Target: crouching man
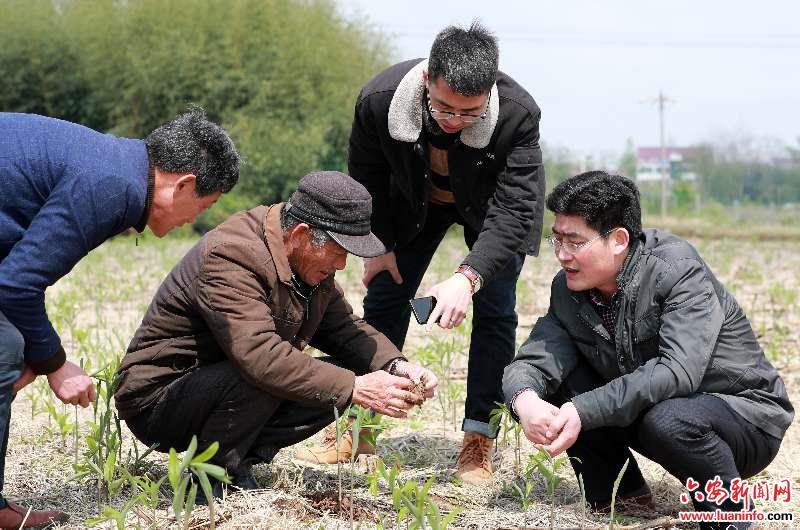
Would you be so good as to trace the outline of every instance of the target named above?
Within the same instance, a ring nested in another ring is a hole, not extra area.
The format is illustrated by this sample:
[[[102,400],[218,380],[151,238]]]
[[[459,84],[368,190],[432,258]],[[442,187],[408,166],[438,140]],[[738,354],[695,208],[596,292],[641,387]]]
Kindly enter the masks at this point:
[[[552,282],[549,311],[536,324],[512,363],[505,370],[503,384],[507,403],[517,415],[528,439],[555,455],[567,450],[575,472],[583,477],[588,502],[600,510],[610,503],[613,483],[627,459],[631,459],[617,492],[622,500],[652,506],[650,490],[630,453],[630,448],[658,463],[684,484],[691,477],[702,488],[717,475],[728,489],[733,479],[750,477],[764,469],[774,458],[794,414],[783,381],[764,354],[741,307],[715,276],[689,243],[661,230],[642,230],[639,195],[634,183],[620,176],[594,171],[573,177],[555,187],[546,205],[556,215],[550,242],[562,267]],[[742,504],[727,500],[720,506],[713,502],[693,502],[697,511],[742,510]],[[728,523],[704,523],[703,528],[728,528]]]
[[[201,448],[217,441],[221,447],[211,461],[226,468],[235,486],[245,490],[259,487],[251,473],[252,464],[270,462],[279,449],[310,437],[334,419],[333,407],[342,410],[351,402],[399,419],[423,399],[408,390],[424,376],[427,382],[424,398],[431,397],[438,380],[432,372],[406,361],[390,341],[354,314],[333,274],[345,267],[348,253],[370,258],[386,251],[370,230],[371,197],[364,187],[338,171],[306,174],[289,201],[235,214],[201,239],[164,280],[132,341],[118,371],[119,388],[115,395],[117,410],[137,438],[147,445],[158,443],[158,450],[184,450],[196,434]],[[302,352],[309,344],[332,357],[316,358]]]

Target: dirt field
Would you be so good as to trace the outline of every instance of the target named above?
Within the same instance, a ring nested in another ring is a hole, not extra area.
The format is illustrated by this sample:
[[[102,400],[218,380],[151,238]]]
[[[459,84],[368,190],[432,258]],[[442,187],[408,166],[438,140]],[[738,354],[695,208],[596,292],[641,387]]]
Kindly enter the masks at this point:
[[[43,380],[20,392],[14,403],[7,461],[5,495],[32,506],[60,508],[71,514],[71,522],[63,528],[83,528],[109,504],[121,514],[105,508],[106,518],[118,517],[125,527],[160,528],[210,528],[209,509],[198,506],[187,521],[175,521],[170,485],[165,481],[149,502],[123,473],[124,464],[135,460],[133,437],[122,425],[123,443],[118,449],[113,440],[114,420],[99,434],[104,408],[102,398],[97,410],[75,410],[56,401]],[[530,503],[525,510],[509,485],[517,479],[514,434],[499,442],[494,461],[497,479],[490,488],[457,484],[453,479],[454,464],[460,446],[465,380],[467,328],[451,334],[438,329],[426,335],[422,327],[412,324],[405,354],[430,365],[443,379],[438,396],[413,413],[409,421],[384,421],[387,427],[378,439],[378,454],[386,464],[398,463],[400,482],[433,480],[425,506],[435,504],[442,513],[461,509],[450,528],[549,527],[551,512],[545,479],[539,474],[530,475]],[[194,242],[175,238],[163,241],[120,238],[100,247],[48,293],[48,308],[54,324],[62,333],[70,359],[81,360],[94,373],[121,356],[154,292],[164,275]],[[368,476],[356,469],[352,494],[349,490],[351,475],[349,466],[342,466],[345,514],[334,514],[339,501],[337,467],[313,468],[293,462],[293,448],[283,449],[272,464],[259,466],[254,471],[264,490],[232,495],[216,506],[213,519],[217,528],[350,528],[350,505],[354,515],[354,528],[394,528],[398,522],[385,481],[379,481],[377,498],[368,489]],[[796,241],[692,240],[720,279],[731,289],[746,310],[765,350],[782,374],[795,404],[800,403],[800,271],[800,245]],[[535,319],[546,311],[550,281],[558,265],[545,246],[541,258],[528,258],[518,285],[519,343],[527,336]],[[636,456],[658,500],[658,512],[616,518],[618,527],[631,528],[678,514],[681,485],[656,464]],[[599,527],[608,524],[608,515],[583,514],[579,486],[568,465],[559,470],[563,479],[554,492],[555,527]],[[764,505],[765,510],[792,511],[800,518],[800,430],[794,422],[776,459],[758,478],[791,481],[794,497],[792,505]],[[465,253],[464,245],[453,233],[430,268],[420,291],[449,274]],[[361,261],[351,257],[347,269],[337,276],[358,313],[364,290],[360,284]],[[167,456],[154,452],[127,470],[155,481],[167,475]],[[91,439],[110,445],[117,459],[74,481],[75,468],[87,470],[98,458],[87,453]],[[523,437],[520,456],[524,467],[535,450]],[[764,528],[800,528],[800,519],[794,524],[772,524]],[[102,526],[112,528],[118,524],[106,521]],[[398,526],[413,522],[412,516]]]

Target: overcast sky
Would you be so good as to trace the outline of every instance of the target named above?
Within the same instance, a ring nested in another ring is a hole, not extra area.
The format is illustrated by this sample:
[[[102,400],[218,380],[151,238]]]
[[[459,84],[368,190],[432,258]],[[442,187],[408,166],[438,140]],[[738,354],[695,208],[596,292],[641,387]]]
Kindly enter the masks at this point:
[[[500,68],[521,83],[533,95],[542,110],[541,135],[545,143],[601,157],[622,151],[629,136],[637,146],[658,145],[657,106],[642,101],[657,96],[660,90],[674,101],[666,109],[666,136],[672,145],[685,146],[695,142],[743,133],[769,137],[797,146],[800,129],[800,1],[681,0],[659,1],[473,1],[445,2],[409,0],[399,1],[337,0],[343,14],[366,16],[374,28],[389,34],[398,59],[428,56],[430,45],[438,30],[451,23],[466,24],[476,17],[497,34],[500,45]]]

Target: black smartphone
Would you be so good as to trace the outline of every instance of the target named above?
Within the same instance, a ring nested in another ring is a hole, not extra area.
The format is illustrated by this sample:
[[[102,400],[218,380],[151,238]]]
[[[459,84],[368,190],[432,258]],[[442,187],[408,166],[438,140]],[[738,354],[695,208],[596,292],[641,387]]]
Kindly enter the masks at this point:
[[[416,320],[420,324],[426,324],[437,302],[436,298],[432,295],[427,297],[416,298],[409,301],[412,311]]]

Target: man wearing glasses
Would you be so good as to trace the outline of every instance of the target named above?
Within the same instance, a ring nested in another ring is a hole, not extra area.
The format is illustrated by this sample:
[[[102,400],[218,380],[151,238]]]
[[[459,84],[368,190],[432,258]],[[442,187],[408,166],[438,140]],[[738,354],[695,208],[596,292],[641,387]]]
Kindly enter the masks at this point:
[[[492,479],[490,453],[495,432],[489,425],[490,412],[501,399],[502,370],[513,359],[517,318],[515,310],[515,286],[526,254],[537,255],[542,228],[544,177],[539,139],[540,110],[530,95],[510,77],[498,70],[498,47],[495,37],[476,22],[468,29],[448,26],[436,36],[428,60],[411,60],[391,66],[367,83],[358,96],[349,144],[349,169],[351,176],[363,184],[373,196],[372,227],[389,252],[366,262],[363,279],[368,292],[364,300],[365,319],[402,349],[411,316],[408,301],[415,296],[426,269],[450,225],[463,225],[467,253],[451,262],[452,275],[426,292],[438,299],[429,320],[448,330],[462,324],[470,304],[474,302],[465,410],[463,447],[458,460],[458,474],[465,482],[482,483]],[[348,459],[330,443],[298,454],[299,458],[320,462]]]
[[[630,448],[660,464],[683,483],[696,482],[701,493],[714,482],[730,493],[733,479],[751,477],[765,468],[775,456],[794,414],[782,379],[765,356],[741,307],[688,242],[660,230],[642,229],[639,196],[635,183],[621,176],[593,170],[560,183],[547,198],[547,207],[556,214],[550,242],[562,267],[552,282],[549,311],[540,318],[504,375],[503,388],[508,405],[518,417],[528,439],[556,455],[566,450],[574,469],[583,479],[587,501],[597,509],[609,508],[614,481],[629,458],[617,495],[631,506],[654,506],[651,492],[631,454]],[[739,511],[743,503],[702,497],[693,499],[696,511]],[[702,523],[701,528],[748,528],[745,523]]]

